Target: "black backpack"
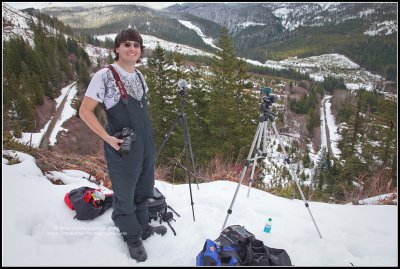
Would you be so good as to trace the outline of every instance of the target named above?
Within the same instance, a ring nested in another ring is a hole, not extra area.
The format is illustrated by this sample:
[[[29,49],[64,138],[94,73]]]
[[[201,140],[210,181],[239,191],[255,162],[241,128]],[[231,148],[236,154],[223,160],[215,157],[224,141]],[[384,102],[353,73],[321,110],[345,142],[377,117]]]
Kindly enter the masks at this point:
[[[168,208],[169,209],[175,213],[179,218],[181,216],[173,209],[168,205],[167,205],[165,196],[155,187],[153,193],[153,197],[150,197],[148,201],[149,219],[149,223],[153,220],[157,221],[158,219],[160,224],[164,221],[165,222],[166,222],[176,236],[176,233],[170,223],[171,220],[176,221],[173,217],[173,213],[172,212],[168,212]]]
[[[207,239],[202,250],[196,258],[196,266],[213,266],[217,265],[222,266],[292,266],[291,261],[289,256],[285,250],[281,249],[270,248],[264,245],[262,241],[255,238],[255,236],[244,228],[244,226],[237,225],[233,225],[224,229],[216,240]]]

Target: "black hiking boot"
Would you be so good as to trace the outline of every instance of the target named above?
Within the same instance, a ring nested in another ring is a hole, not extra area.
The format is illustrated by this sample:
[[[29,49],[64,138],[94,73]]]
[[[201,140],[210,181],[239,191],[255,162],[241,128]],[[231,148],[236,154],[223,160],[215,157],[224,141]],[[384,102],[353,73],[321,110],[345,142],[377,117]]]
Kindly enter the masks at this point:
[[[147,254],[142,242],[142,240],[138,239],[136,240],[127,240],[128,245],[130,254],[132,259],[134,259],[138,262],[144,262],[147,258]]]
[[[167,228],[164,226],[158,226],[154,227],[149,225],[145,225],[147,226],[144,228],[141,236],[142,240],[145,240],[151,236],[155,233],[157,234],[161,234],[162,236],[167,232]]]

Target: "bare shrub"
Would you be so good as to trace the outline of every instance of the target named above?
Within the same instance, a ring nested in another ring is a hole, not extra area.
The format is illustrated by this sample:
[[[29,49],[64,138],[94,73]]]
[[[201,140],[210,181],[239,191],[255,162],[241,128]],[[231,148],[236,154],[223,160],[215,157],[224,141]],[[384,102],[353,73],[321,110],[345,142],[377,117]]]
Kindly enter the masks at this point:
[[[217,154],[208,164],[202,167],[198,171],[199,177],[203,179],[207,182],[210,182],[220,180],[226,180],[235,182],[239,182],[241,174],[245,164],[243,160],[239,160],[239,158],[232,162],[232,158],[225,158],[221,155]],[[248,178],[251,172],[251,166],[249,166],[244,177],[244,178]],[[256,169],[254,176],[255,180],[258,176],[260,169]]]
[[[32,155],[36,158],[36,163],[43,173],[50,171],[73,170],[80,170],[85,172],[95,177],[98,184],[102,183],[102,185],[112,190],[111,183],[109,177],[106,163],[103,156],[99,154],[95,155],[65,154],[61,152],[41,149],[35,149]]]
[[[369,180],[367,181],[365,185],[366,185],[365,192],[368,197],[372,197],[387,193],[394,191],[394,189],[392,186],[392,180],[391,176],[390,171],[387,167],[383,167],[375,172]]]
[[[168,179],[171,175],[171,168],[167,166],[163,165],[160,165],[156,167],[155,172],[155,176],[156,180],[167,181],[168,181]]]

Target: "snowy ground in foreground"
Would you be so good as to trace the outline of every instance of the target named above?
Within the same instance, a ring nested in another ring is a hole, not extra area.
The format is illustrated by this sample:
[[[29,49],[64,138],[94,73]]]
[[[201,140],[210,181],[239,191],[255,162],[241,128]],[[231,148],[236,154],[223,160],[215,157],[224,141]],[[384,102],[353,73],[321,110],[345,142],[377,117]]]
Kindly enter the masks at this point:
[[[216,239],[220,232],[235,191],[238,184],[226,181],[199,184],[199,191],[195,183],[191,185],[192,189],[196,222],[193,221],[188,184],[173,185],[157,181],[156,185],[167,198],[167,202],[182,216],[172,223],[177,233],[175,237],[169,227],[166,236],[154,236],[145,241],[144,245],[148,253],[148,260],[140,265],[130,258],[127,246],[117,232],[111,219],[112,208],[93,221],[81,221],[73,219],[74,212],[67,207],[63,200],[65,194],[75,188],[82,186],[97,186],[83,178],[87,173],[69,170],[57,174],[67,185],[53,185],[42,173],[35,163],[33,157],[19,152],[3,151],[2,181],[3,219],[3,265],[8,266],[133,266],[137,265],[154,266],[194,266],[196,256],[202,248],[206,239]],[[398,262],[398,229],[397,206],[371,205],[360,206],[346,205],[338,205],[310,202],[310,210],[314,217],[323,237],[319,238],[317,231],[302,200],[291,200],[275,196],[253,188],[248,199],[246,195],[249,187],[242,185],[240,189],[227,225],[241,224],[269,247],[286,249],[295,266],[387,266],[396,266]],[[273,221],[271,234],[267,235],[262,232],[267,217],[272,217]],[[8,160],[3,157],[8,155],[16,157],[22,162],[10,165]]]

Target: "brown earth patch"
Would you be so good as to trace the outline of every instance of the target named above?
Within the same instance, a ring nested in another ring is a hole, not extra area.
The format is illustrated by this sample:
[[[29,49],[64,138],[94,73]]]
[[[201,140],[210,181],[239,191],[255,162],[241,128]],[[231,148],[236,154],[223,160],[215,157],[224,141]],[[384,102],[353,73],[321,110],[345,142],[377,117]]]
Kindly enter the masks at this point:
[[[96,134],[78,117],[74,116],[65,122],[62,127],[69,131],[60,131],[57,136],[57,141],[53,147],[52,146],[53,151],[58,151],[65,154],[71,153],[88,155],[92,155],[104,156],[103,144],[103,140]]]
[[[33,132],[40,132],[40,130],[44,128],[45,124],[49,122],[51,118],[54,114],[56,110],[56,104],[55,100],[53,100],[46,96],[44,96],[43,99],[44,102],[43,105],[35,107],[35,118],[36,124],[35,128]]]

